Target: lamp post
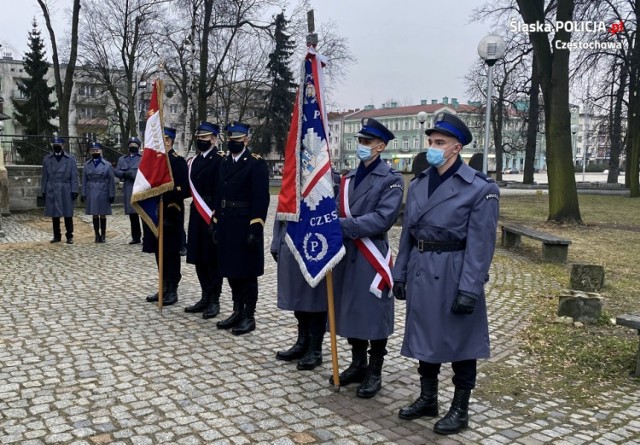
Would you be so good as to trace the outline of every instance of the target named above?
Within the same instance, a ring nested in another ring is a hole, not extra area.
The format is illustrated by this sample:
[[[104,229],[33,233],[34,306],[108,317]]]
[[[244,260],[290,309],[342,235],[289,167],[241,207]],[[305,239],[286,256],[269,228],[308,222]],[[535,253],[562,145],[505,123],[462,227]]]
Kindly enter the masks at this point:
[[[576,141],[576,134],[579,128],[578,125],[575,124],[571,126],[572,142],[573,161],[575,166],[577,152]]]
[[[137,71],[136,74],[136,129],[136,135],[140,136],[140,116],[141,112],[140,105],[140,100],[141,90],[146,89],[147,82],[139,80]]]
[[[2,144],[2,135],[4,128],[4,122],[0,121],[0,237],[5,237],[5,233],[3,229],[2,222],[2,214],[4,210],[5,205],[8,207],[8,176],[7,171],[4,165],[4,154]],[[5,204],[5,199],[7,201]]]
[[[478,46],[478,53],[480,58],[484,60],[488,67],[487,96],[487,100],[485,122],[485,143],[483,155],[483,173],[488,174],[488,152],[490,129],[491,102],[493,75],[493,65],[504,56],[506,48],[506,43],[502,37],[495,35],[488,35],[481,40]]]
[[[417,115],[417,119],[420,124],[419,137],[419,151],[421,151],[424,147],[424,124],[426,121],[428,117],[427,113],[423,111],[420,111]]]

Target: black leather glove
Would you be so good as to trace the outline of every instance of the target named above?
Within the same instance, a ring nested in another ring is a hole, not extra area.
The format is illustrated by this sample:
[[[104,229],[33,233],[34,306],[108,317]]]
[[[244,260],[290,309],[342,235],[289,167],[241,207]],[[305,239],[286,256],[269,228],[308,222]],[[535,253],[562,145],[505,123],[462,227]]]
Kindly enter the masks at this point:
[[[278,262],[278,252],[276,251],[272,251],[270,252],[273,258],[276,263]]]
[[[76,192],[72,192],[71,194],[72,200],[76,200],[78,196],[78,193]]]
[[[461,315],[468,315],[473,313],[476,303],[477,297],[464,293],[459,293],[454,302],[451,309],[453,313]]]
[[[109,197],[109,203],[114,203],[115,199],[115,197]]]
[[[394,297],[398,300],[406,300],[406,285],[404,282],[398,281],[394,281],[393,288],[392,292],[393,292]]]
[[[85,196],[81,196],[81,202],[83,202],[84,204],[86,197]]]
[[[257,252],[259,247],[259,239],[253,233],[249,233],[247,237],[247,244],[249,248],[249,251],[253,252]]]

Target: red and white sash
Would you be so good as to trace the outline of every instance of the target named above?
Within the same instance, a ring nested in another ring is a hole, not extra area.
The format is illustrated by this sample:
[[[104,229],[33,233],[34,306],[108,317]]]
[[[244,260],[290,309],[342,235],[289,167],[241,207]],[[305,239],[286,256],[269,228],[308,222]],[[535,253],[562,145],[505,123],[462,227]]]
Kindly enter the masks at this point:
[[[188,162],[188,172],[189,184],[191,192],[193,198],[193,202],[198,212],[204,220],[206,224],[210,224],[213,212],[204,200],[200,195],[196,189],[191,179],[191,172],[192,164],[195,158],[196,157],[192,157]]]
[[[390,291],[393,286],[393,280],[391,270],[393,265],[391,252],[391,248],[387,249],[387,254],[384,256],[369,237],[358,238],[352,240],[360,252],[377,272],[370,286],[370,292],[378,298],[382,298],[382,292],[386,286]],[[340,200],[341,204],[340,208],[342,217],[352,217],[349,205],[349,183],[351,179],[343,176],[341,180],[341,187]],[[391,297],[391,291],[388,296]]]

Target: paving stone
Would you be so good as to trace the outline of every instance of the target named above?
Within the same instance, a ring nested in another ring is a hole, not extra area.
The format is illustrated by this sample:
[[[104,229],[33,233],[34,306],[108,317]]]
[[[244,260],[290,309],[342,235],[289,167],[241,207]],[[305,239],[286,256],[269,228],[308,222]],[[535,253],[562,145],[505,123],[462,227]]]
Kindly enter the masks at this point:
[[[326,383],[332,371],[327,339],[323,365],[310,373],[296,372],[294,363],[277,362],[275,352],[291,345],[296,332],[293,314],[280,311],[275,307],[276,265],[266,254],[257,312],[257,330],[239,338],[214,328],[215,321],[184,313],[183,307],[198,300],[200,291],[193,266],[183,262],[178,304],[164,309],[162,315],[143,298],[156,287],[156,267],[153,256],[140,253],[140,246],[129,246],[129,220],[118,206],[108,220],[107,244],[93,244],[90,216],[76,215],[76,242],[73,246],[49,244],[50,220],[30,212],[2,218],[7,237],[0,239],[0,264],[12,280],[0,280],[0,444],[144,444],[167,443],[190,444],[441,444],[640,443],[640,395],[633,383],[603,395],[598,409],[570,406],[566,400],[533,397],[523,401],[507,395],[491,403],[474,393],[470,406],[471,426],[459,435],[443,437],[432,432],[434,418],[406,422],[397,417],[398,409],[414,400],[420,390],[416,361],[399,355],[403,335],[394,334],[389,340],[381,393],[367,401],[355,397],[355,384],[336,393]],[[498,247],[487,288],[493,361],[503,361],[515,367],[527,365],[528,358],[519,348],[516,333],[523,328],[532,306],[529,289],[556,289],[550,278],[527,272],[528,261]],[[445,412],[453,394],[448,364],[442,371],[441,408]],[[341,369],[347,365],[351,353],[345,339],[337,339]],[[221,301],[221,318],[231,311],[230,290],[225,279]],[[404,332],[405,305],[396,305],[395,332]],[[275,203],[273,198],[265,233],[265,246],[270,245]],[[393,227],[388,236],[395,250],[401,229]],[[491,377],[482,370],[486,362],[479,362],[478,386]],[[87,274],[88,263],[102,266]],[[518,413],[539,413],[534,418]]]

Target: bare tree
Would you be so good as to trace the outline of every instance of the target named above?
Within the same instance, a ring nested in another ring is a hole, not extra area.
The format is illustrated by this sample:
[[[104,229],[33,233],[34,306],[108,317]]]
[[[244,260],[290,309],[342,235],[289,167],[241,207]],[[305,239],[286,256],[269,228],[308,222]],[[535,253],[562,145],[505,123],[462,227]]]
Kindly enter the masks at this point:
[[[157,71],[158,61],[152,56],[154,43],[158,37],[157,24],[164,15],[164,5],[170,0],[85,0],[85,12],[81,21],[82,29],[79,44],[81,51],[84,75],[95,80],[111,98],[117,123],[122,138],[125,142],[131,134],[137,135],[135,101],[138,85],[136,80],[146,78],[153,72]]]
[[[77,59],[78,35],[78,28],[80,8],[80,0],[73,0],[71,19],[70,49],[66,63],[64,78],[64,83],[62,79],[61,56],[59,52],[58,43],[51,21],[52,12],[51,9],[51,2],[48,0],[37,0],[42,11],[52,48],[52,54],[55,82],[55,90],[59,108],[59,135],[67,137],[69,134],[69,110],[73,86],[74,73]]]

